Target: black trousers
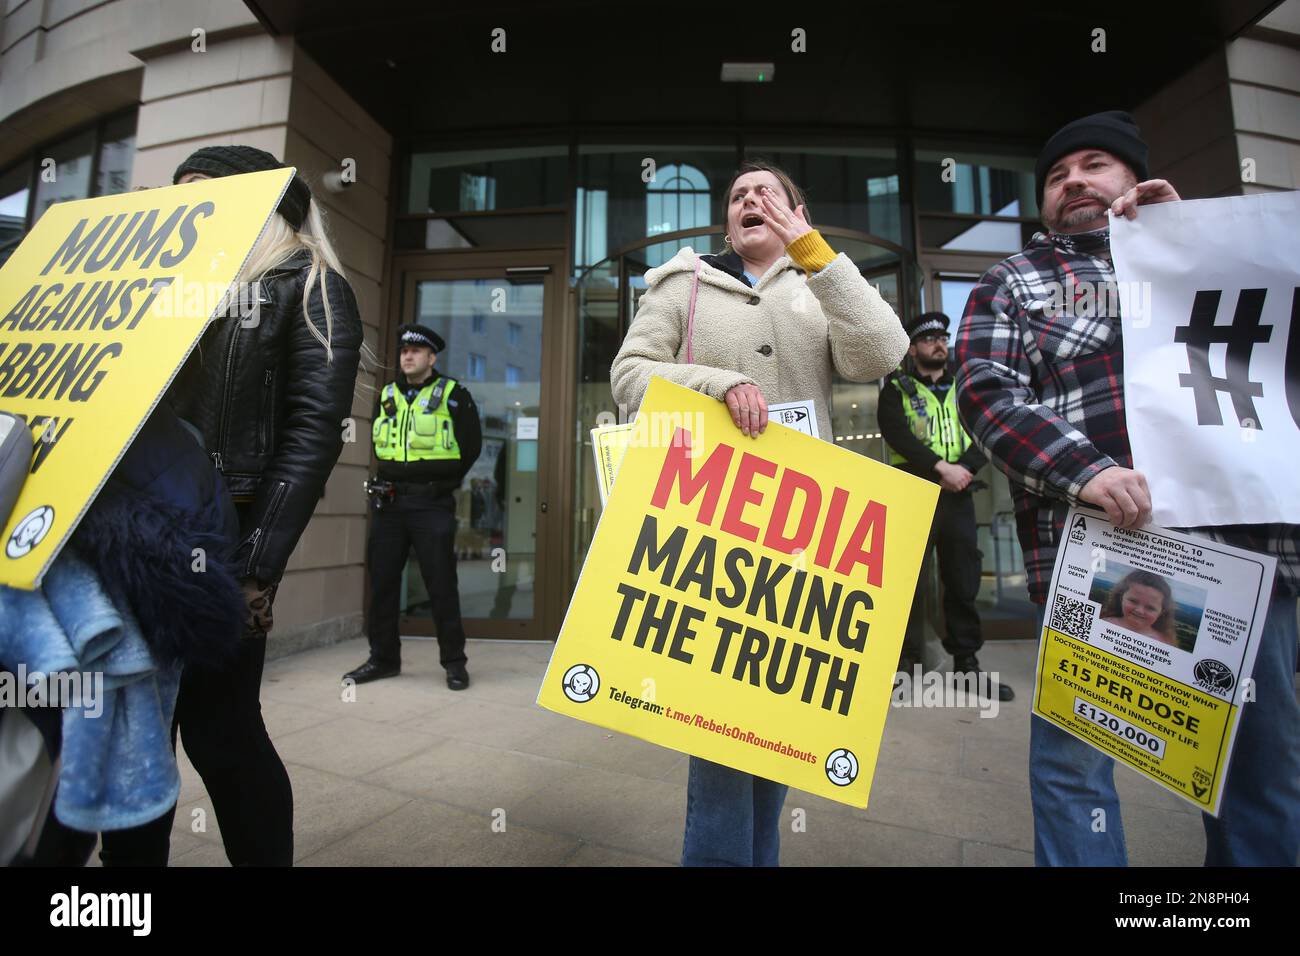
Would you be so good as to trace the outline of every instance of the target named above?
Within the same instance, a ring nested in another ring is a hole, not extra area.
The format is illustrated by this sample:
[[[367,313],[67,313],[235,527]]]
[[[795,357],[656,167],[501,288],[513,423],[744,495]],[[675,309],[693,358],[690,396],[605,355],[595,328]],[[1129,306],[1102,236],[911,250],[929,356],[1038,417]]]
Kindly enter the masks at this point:
[[[368,561],[370,577],[369,636],[371,662],[387,666],[400,666],[399,608],[401,583],[410,550],[414,547],[423,579],[430,598],[443,667],[466,660],[464,631],[460,611],[455,551],[456,520],[454,498],[450,495],[435,496],[400,492],[395,499],[385,502],[382,508],[373,508],[368,544]]]
[[[982,566],[982,554],[978,549],[974,501],[970,492],[952,493],[941,490],[927,546],[920,581],[927,580],[931,551],[937,554],[940,579],[942,583],[942,604],[946,627],[941,641],[946,652],[955,656],[977,653],[983,645],[980,619],[975,604],[979,590]],[[923,660],[924,628],[924,589],[918,585],[907,625],[901,657],[907,667]]]
[[[173,746],[177,727],[186,753],[205,784],[228,857],[233,866],[291,866],[293,858],[293,798],[290,778],[270,739],[261,714],[259,695],[266,649],[266,636],[241,637],[237,659],[228,667],[217,670],[188,665],[182,674],[173,727]],[[170,836],[176,807],[156,820],[132,829],[102,833],[101,860],[105,866],[166,866]]]

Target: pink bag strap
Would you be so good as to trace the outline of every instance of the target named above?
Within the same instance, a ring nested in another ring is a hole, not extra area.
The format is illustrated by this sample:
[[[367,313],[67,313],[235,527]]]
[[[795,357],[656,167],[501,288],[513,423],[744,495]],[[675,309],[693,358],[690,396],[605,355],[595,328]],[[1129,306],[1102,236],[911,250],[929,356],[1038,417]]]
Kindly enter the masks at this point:
[[[686,357],[687,364],[694,364],[693,353],[693,336],[695,311],[698,289],[699,277],[701,269],[701,260],[697,255],[695,263],[688,309],[687,326]]]

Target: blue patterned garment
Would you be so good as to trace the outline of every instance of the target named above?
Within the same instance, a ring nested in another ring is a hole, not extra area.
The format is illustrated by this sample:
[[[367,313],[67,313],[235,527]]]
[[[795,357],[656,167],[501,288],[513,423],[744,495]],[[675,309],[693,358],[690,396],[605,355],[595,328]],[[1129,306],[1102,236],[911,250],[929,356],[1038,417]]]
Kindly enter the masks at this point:
[[[125,601],[110,595],[92,568],[66,548],[48,571],[40,589],[27,591],[0,586],[0,660],[10,672],[32,675],[80,675],[80,699],[47,702],[63,704],[61,764],[54,810],[59,821],[74,829],[90,832],[128,828],[158,818],[176,802],[181,784],[169,735],[181,676],[179,663],[158,667]]]

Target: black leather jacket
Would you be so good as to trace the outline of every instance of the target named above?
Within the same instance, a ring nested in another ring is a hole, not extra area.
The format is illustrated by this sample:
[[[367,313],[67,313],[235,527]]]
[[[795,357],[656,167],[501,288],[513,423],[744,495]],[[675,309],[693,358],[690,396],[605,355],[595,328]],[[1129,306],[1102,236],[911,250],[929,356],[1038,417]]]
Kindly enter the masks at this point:
[[[205,446],[241,507],[241,544],[235,555],[238,574],[268,582],[277,582],[324,489],[325,483],[342,450],[344,421],[350,415],[363,331],[355,296],[346,279],[331,270],[325,283],[333,317],[331,363],[321,342],[306,327],[301,300],[311,261],[305,251],[264,275],[259,288],[259,311],[244,318],[219,318],[209,326],[167,395],[176,412],[201,430]],[[310,319],[323,336],[326,332],[325,310],[316,281],[309,304]]]

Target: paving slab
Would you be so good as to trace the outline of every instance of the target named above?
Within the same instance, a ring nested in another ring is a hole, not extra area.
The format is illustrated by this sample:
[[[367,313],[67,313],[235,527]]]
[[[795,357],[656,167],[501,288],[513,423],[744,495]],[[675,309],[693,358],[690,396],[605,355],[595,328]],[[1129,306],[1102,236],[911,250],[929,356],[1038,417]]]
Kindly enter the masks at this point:
[[[401,677],[360,686],[353,701],[344,696],[340,676],[366,659],[366,643],[358,640],[290,655],[268,663],[261,697],[268,728],[293,780],[296,802],[295,858],[304,865],[461,865],[672,866],[680,859],[688,762],[687,756],[543,710],[534,703],[553,645],[548,643],[469,641],[471,688],[459,693],[446,689],[435,640],[405,640]],[[1032,866],[1032,820],[1028,790],[1029,699],[1036,648],[1031,640],[987,645],[980,661],[1017,689],[1017,701],[999,705],[995,718],[981,718],[979,708],[890,708],[869,806],[865,811],[792,789],[783,812],[782,862],[786,865],[907,865]],[[1133,865],[1199,866],[1204,849],[1199,813],[1188,804],[1122,767],[1116,777]],[[218,826],[199,776],[181,753],[182,792],[172,839],[174,865],[226,865]],[[192,833],[193,811],[206,814],[206,831]]]
[[[892,711],[886,722],[877,764],[879,773],[884,768],[927,770],[933,772],[951,771],[960,758],[963,736],[961,729],[955,726],[933,727],[928,729],[917,726],[915,721]]]
[[[226,867],[230,866],[221,845],[203,844],[179,854],[173,854],[169,861],[169,866],[192,867]]]
[[[299,861],[302,866],[551,866],[564,864],[580,846],[577,838],[536,831],[507,821],[504,830],[493,829],[494,819],[490,814],[476,814],[429,800],[417,800],[408,802],[391,813],[353,832],[343,839]]]
[[[970,867],[1004,866],[1023,867],[1034,867],[1034,860],[1032,852],[1007,848],[970,840],[962,842],[962,865]]]
[[[269,733],[273,739],[334,719],[343,713],[335,713],[300,704],[292,703],[263,696],[261,703],[263,718]]]
[[[509,812],[523,801],[545,787],[551,779],[568,773],[571,767],[566,763],[530,754],[503,750],[452,739],[445,740],[413,756],[368,774],[366,783],[415,798],[435,797],[441,802],[481,813],[489,813],[498,808]]]
[[[867,813],[872,820],[962,839],[972,839],[1018,849],[1032,849],[1031,811],[1028,788],[994,782],[970,780],[954,773],[942,774],[900,769],[876,774]]]
[[[528,827],[596,841],[611,848],[672,861],[679,859],[681,838],[684,830],[686,793],[682,786],[600,769],[574,765],[566,774],[554,780],[544,789],[518,805],[513,816]]]
[[[674,864],[664,860],[628,853],[593,844],[583,843],[570,859],[562,865],[569,867],[622,867],[626,866],[647,867],[670,867]]]
[[[956,866],[961,864],[961,840],[912,828],[897,827],[873,821],[860,811],[848,816],[830,813],[818,808],[807,808],[806,818],[796,818],[793,813],[808,795],[792,791],[785,805],[781,849],[781,863],[786,866],[866,866],[889,865],[926,866]]]
[[[1013,786],[1028,784],[1028,751],[1027,742],[995,738],[983,738],[976,736],[968,736],[961,739],[959,759],[957,765],[958,773],[965,778],[979,780],[989,780]]]
[[[441,738],[420,731],[399,726],[386,726],[353,717],[341,717],[274,739],[275,747],[284,761],[318,769],[346,777],[362,777],[379,768],[399,761],[436,744]]]
[[[1177,810],[1169,810],[1122,802],[1121,809],[1130,866],[1158,866],[1199,867],[1203,865],[1205,848],[1203,827],[1199,813],[1190,814]]]
[[[566,725],[558,725],[519,745],[521,751],[570,762],[579,766],[602,768],[658,780],[680,765],[685,767],[682,754],[638,739],[589,724],[568,720]]]
[[[359,828],[379,819],[408,802],[410,797],[369,783],[325,772],[309,767],[288,763],[287,767],[294,792],[294,858],[299,860],[348,836]]]
[[[499,748],[513,749],[549,730],[563,733],[572,719],[532,706],[519,706],[484,700],[469,696],[453,705],[402,721],[397,727],[435,736],[447,737]],[[470,695],[472,687],[463,694]]]

